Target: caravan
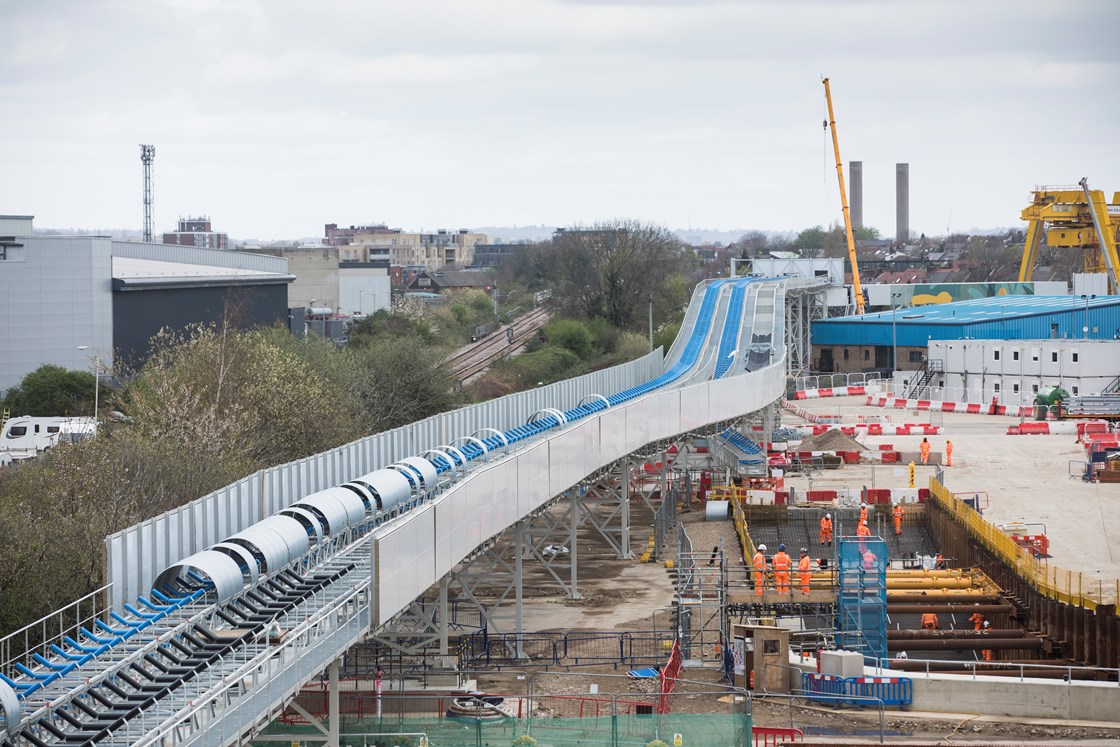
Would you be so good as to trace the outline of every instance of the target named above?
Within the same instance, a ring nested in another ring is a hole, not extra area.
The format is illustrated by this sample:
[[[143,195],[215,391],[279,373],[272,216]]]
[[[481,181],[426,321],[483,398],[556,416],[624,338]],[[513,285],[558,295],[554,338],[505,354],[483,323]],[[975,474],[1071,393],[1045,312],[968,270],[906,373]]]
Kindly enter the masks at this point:
[[[91,417],[42,417],[20,416],[6,420],[0,433],[0,455],[7,455],[14,460],[31,458],[61,442],[74,442],[91,438],[96,432],[96,421]]]

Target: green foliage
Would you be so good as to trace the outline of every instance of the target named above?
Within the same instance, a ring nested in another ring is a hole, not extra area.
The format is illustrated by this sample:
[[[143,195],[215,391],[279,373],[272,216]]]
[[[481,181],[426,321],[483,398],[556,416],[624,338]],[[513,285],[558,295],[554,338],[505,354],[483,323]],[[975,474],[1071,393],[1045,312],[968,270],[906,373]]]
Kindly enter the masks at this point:
[[[793,247],[803,256],[812,256],[824,249],[826,236],[826,232],[819,225],[799,232],[793,243]]]
[[[667,323],[655,331],[654,338],[654,348],[662,347],[666,354],[679,334],[682,321],[676,321]]]
[[[853,228],[853,235],[856,240],[879,240],[881,236],[880,232],[877,228],[869,226],[862,226]]]
[[[438,334],[430,322],[423,314],[420,304],[390,311],[380,310],[356,322],[350,327],[349,346],[360,347],[369,343],[372,339],[384,337],[396,337],[413,338],[428,344],[435,342]]]
[[[545,334],[550,344],[560,346],[569,350],[574,353],[581,359],[586,360],[593,354],[595,341],[587,326],[577,321],[563,319],[553,321],[545,326]]]
[[[595,346],[599,353],[609,355],[616,352],[622,335],[621,331],[614,327],[606,320],[601,317],[596,317],[587,322],[586,327],[594,338]]]
[[[17,386],[11,388],[0,402],[0,409],[8,408],[13,416],[74,416],[93,415],[96,378],[94,374],[88,371],[68,370],[58,366],[45,364],[26,375]]]
[[[506,360],[496,366],[498,373],[504,377],[513,379],[520,388],[532,388],[540,383],[547,384],[583,373],[579,356],[566,348],[550,345],[534,353],[526,353]]]
[[[352,353],[361,370],[361,380],[355,389],[359,403],[362,432],[372,433],[394,428],[459,406],[460,401],[452,391],[454,382],[451,373],[442,363],[439,351],[430,347],[417,346],[411,339],[387,338],[372,343]]]

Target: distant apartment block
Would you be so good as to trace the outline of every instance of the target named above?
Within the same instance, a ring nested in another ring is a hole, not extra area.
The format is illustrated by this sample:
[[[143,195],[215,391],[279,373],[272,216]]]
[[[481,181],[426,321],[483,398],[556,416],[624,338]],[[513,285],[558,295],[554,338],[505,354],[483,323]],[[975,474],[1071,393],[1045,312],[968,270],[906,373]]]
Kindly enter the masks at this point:
[[[213,231],[210,219],[206,216],[196,217],[179,218],[178,228],[175,232],[164,233],[162,243],[168,245],[192,246],[192,247],[223,250],[228,249],[228,234]]]
[[[339,260],[366,264],[387,261],[393,267],[419,267],[430,270],[437,270],[458,268],[465,269],[474,263],[475,247],[488,241],[486,235],[462,229],[456,232],[442,229],[434,233],[412,233],[383,225],[367,226],[355,226],[339,229],[336,224],[326,224],[324,243],[340,248]]]
[[[510,260],[520,255],[533,246],[533,244],[524,242],[520,243],[514,243],[492,244],[480,243],[475,246],[473,262],[471,266],[475,268],[488,268],[497,267]]]

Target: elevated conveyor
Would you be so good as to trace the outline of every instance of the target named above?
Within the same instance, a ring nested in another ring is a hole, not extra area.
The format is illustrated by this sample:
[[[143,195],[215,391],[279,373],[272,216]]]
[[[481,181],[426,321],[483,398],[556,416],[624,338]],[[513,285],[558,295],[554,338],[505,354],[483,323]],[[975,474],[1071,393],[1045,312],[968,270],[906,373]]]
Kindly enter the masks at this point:
[[[400,478],[388,479],[385,469],[303,499],[283,511],[289,519],[273,517],[168,568],[153,590],[101,628],[57,641],[47,653],[21,664],[19,675],[0,681],[3,745],[225,745],[247,738],[275,718],[302,687],[357,641],[385,625],[477,548],[602,467],[647,444],[762,409],[780,397],[785,383],[781,323],[773,317],[784,280],[748,278],[714,281],[699,289],[688,312],[689,325],[673,348],[666,371],[647,383],[563,409],[544,408],[523,426],[455,441],[459,446],[440,446],[393,466]],[[740,361],[716,379],[689,380],[699,366],[714,371],[720,349],[743,339],[745,317],[767,326],[777,345],[771,364],[748,374]],[[298,517],[304,519],[308,537],[282,536]],[[769,317],[754,310],[759,299],[769,299]]]

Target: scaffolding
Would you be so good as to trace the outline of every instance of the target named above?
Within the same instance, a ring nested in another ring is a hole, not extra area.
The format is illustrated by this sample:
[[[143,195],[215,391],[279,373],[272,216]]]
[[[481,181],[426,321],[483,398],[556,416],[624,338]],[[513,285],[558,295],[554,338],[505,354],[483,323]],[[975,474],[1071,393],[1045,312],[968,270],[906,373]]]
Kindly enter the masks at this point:
[[[886,572],[889,560],[886,543],[877,536],[861,537],[844,536],[839,539],[838,627],[837,642],[842,648],[860,652],[866,659],[879,660],[887,656],[886,619],[887,615]]]

